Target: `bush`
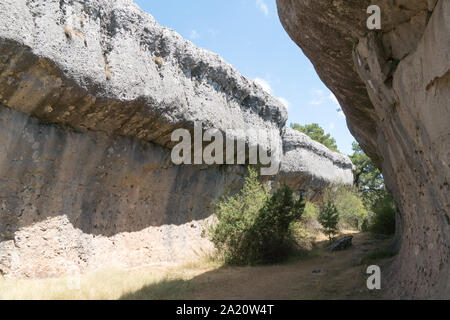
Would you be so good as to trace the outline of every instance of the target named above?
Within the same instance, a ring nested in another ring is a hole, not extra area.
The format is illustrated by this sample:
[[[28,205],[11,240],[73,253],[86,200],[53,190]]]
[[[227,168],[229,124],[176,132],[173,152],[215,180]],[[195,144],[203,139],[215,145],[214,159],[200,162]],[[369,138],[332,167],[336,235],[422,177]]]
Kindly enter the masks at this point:
[[[368,213],[364,206],[364,204],[362,200],[355,191],[349,188],[342,188],[338,193],[335,202],[338,212],[340,219],[340,224],[342,228],[348,228],[356,230],[362,230],[363,225],[364,221],[368,219]]]
[[[306,201],[303,216],[305,217],[313,219],[316,219],[318,215],[318,210],[317,206],[313,203],[309,201]]]
[[[270,195],[269,188],[261,184],[258,180],[258,176],[256,170],[249,168],[249,175],[246,177],[244,185],[240,193],[234,196],[225,198],[217,204],[215,212],[218,221],[216,225],[212,227],[208,230],[208,236],[218,250],[218,253],[222,255],[226,262],[230,263],[244,260],[245,256],[243,240],[246,233],[254,223],[259,212],[263,207]]]
[[[254,262],[269,263],[281,261],[289,255],[293,248],[293,237],[290,226],[294,222],[300,219],[304,211],[305,203],[302,197],[294,201],[293,191],[286,185],[284,185],[279,189],[269,198],[264,206],[260,211],[249,231],[246,235],[248,245],[247,254],[250,259],[249,262]]]
[[[324,233],[328,236],[331,242],[333,236],[339,232],[337,226],[339,221],[339,217],[337,209],[334,203],[330,200],[327,200],[322,206],[319,213],[318,220],[324,228]]]
[[[302,198],[295,200],[291,189],[285,185],[279,189],[271,196],[267,187],[259,182],[257,172],[253,169],[249,169],[249,174],[240,193],[234,196],[226,198],[217,204],[216,215],[218,223],[209,230],[209,237],[223,257],[226,263],[231,264],[244,265],[260,263],[276,262],[286,257],[290,252],[292,245],[290,224],[300,218],[304,209],[304,202]]]
[[[390,235],[395,233],[395,208],[392,197],[388,192],[383,196],[376,200],[374,204],[372,209],[373,213],[372,223],[370,227],[370,232],[376,233]]]
[[[332,201],[336,207],[339,218],[339,227],[342,229],[348,229],[361,230],[365,227],[364,222],[368,220],[368,212],[365,207],[362,199],[357,191],[349,187],[339,186],[340,187],[330,188],[325,190],[323,202]]]

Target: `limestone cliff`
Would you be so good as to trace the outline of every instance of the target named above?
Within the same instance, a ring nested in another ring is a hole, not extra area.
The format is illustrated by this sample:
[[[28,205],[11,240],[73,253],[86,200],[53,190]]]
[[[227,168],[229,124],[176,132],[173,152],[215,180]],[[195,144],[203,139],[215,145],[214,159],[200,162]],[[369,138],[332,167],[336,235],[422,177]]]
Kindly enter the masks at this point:
[[[389,270],[385,274],[385,286],[393,297],[408,298],[450,298],[450,199],[449,194],[450,156],[450,0],[401,0],[397,1],[339,0],[319,0],[315,1],[297,0],[277,0],[279,14],[282,24],[291,37],[311,60],[321,78],[337,97],[347,117],[349,128],[365,150],[383,171],[388,188],[392,191],[399,210],[397,234],[401,241],[400,253]],[[366,25],[367,17],[366,10],[371,3],[381,7],[382,27],[380,31],[369,31]]]
[[[322,190],[330,184],[330,181],[346,185],[350,185],[354,182],[350,180],[353,176],[352,171],[354,168],[348,157],[337,152],[330,151],[327,147],[313,140],[305,134],[286,127],[283,136],[283,153],[280,171],[276,178],[277,181],[287,184],[295,190],[301,190],[318,191]]]
[[[215,128],[224,133],[232,129],[254,129],[275,137],[274,142],[280,160],[287,159],[290,178],[298,189],[319,189],[330,183],[352,183],[351,163],[348,158],[339,156],[305,138],[290,140],[283,153],[283,141],[287,112],[281,103],[251,80],[245,78],[216,54],[196,47],[172,30],[160,26],[150,15],[143,12],[132,1],[95,0],[91,1],[1,0],[0,5],[0,157],[0,275],[33,277],[85,271],[112,266],[127,267],[155,263],[173,263],[192,258],[211,247],[210,243],[201,237],[202,225],[211,217],[215,201],[224,194],[239,190],[246,166],[173,165],[170,156],[172,132],[178,128],[192,129],[194,122],[201,121],[205,129]],[[266,141],[236,134],[235,138],[247,144],[270,148]],[[289,158],[291,150],[303,154],[296,164],[295,157]]]

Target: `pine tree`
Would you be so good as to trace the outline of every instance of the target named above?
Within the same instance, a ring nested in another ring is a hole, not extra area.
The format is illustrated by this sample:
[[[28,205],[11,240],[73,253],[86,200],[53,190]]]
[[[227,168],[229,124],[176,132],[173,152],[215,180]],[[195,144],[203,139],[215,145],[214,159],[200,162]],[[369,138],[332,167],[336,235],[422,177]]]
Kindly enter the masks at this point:
[[[339,232],[337,227],[339,220],[338,210],[337,209],[333,202],[329,200],[321,207],[318,217],[318,220],[324,228],[324,233],[328,236],[330,241],[333,239],[331,238]]]

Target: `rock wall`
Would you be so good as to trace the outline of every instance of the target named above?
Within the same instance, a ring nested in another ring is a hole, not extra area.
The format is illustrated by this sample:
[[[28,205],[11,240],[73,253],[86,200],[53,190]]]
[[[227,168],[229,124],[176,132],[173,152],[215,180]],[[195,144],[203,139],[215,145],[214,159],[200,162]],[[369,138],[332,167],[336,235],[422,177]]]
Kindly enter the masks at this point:
[[[18,277],[41,277],[83,272],[110,267],[130,267],[154,263],[180,263],[212,249],[211,244],[201,237],[202,228],[211,218],[215,201],[222,195],[235,192],[242,184],[246,166],[234,165],[219,166],[189,165],[175,166],[171,161],[171,134],[175,129],[184,128],[192,131],[194,122],[202,122],[204,129],[213,128],[247,145],[275,150],[277,160],[284,161],[294,149],[302,153],[301,164],[295,164],[295,157],[288,160],[290,179],[298,189],[319,189],[328,184],[341,182],[352,183],[351,162],[345,156],[336,161],[337,155],[303,137],[297,145],[291,141],[283,153],[283,142],[287,112],[281,103],[251,80],[245,78],[216,54],[197,48],[170,29],[159,26],[151,16],[143,12],[131,1],[94,0],[86,1],[2,0],[0,4],[0,146],[0,274]],[[236,129],[253,129],[275,138],[270,141],[240,134]]]
[[[336,95],[346,115],[350,130],[365,150],[383,171],[388,188],[392,191],[400,212],[397,234],[401,239],[400,252],[393,265],[383,273],[385,277],[384,285],[391,297],[402,298],[450,298],[450,198],[449,188],[450,166],[450,2],[446,0],[371,1],[361,0],[348,1],[334,0],[305,1],[277,0],[280,18],[287,32],[311,60],[321,78]],[[369,31],[366,26],[366,9],[371,4],[379,4],[382,14],[382,29],[378,31]]]
[[[151,143],[144,143],[124,137],[111,138],[102,133],[93,132],[81,133],[65,128],[41,123],[37,120],[17,111],[0,107],[0,143],[2,147],[0,154],[0,273],[12,276],[24,276],[29,277],[52,276],[74,271],[81,272],[110,267],[131,267],[151,263],[174,263],[193,259],[211,248],[209,242],[201,237],[203,227],[210,217],[213,203],[220,195],[237,190],[241,184],[245,169],[237,166],[227,166],[223,168],[194,166],[174,166],[170,159],[170,151]]]

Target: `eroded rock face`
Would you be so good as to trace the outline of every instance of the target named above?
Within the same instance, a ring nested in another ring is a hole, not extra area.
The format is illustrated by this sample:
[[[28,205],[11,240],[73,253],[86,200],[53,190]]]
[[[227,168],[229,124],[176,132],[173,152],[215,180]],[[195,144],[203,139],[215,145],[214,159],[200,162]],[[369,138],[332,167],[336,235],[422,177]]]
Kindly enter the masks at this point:
[[[409,1],[397,1],[395,6],[391,1],[353,1],[333,0],[305,1],[277,0],[280,18],[287,32],[311,60],[321,78],[336,95],[347,117],[349,128],[365,150],[383,171],[388,188],[392,191],[400,212],[397,234],[401,239],[400,253],[386,274],[389,293],[392,297],[419,298],[450,298],[450,196],[449,189],[450,167],[450,2],[446,0],[430,1],[421,0]],[[382,12],[382,30],[378,32],[369,31],[366,26],[366,9],[371,4],[380,5]]]
[[[337,184],[352,185],[353,181],[353,176],[352,172],[354,168],[348,157],[339,153],[331,151],[323,145],[313,140],[306,135],[291,128],[286,128],[283,135],[283,154],[280,171],[277,177],[277,181],[286,183],[295,190],[313,191],[321,191],[329,185],[331,181]]]
[[[29,277],[52,276],[76,271],[81,272],[110,267],[132,267],[152,263],[172,263],[191,260],[204,251],[212,249],[211,244],[201,236],[204,225],[209,222],[214,201],[223,194],[239,190],[246,169],[238,166],[227,166],[223,168],[195,166],[174,166],[170,159],[170,150],[151,143],[144,143],[125,137],[112,138],[100,132],[80,133],[64,127],[42,124],[36,119],[14,110],[2,107],[0,109],[0,143],[2,147],[0,154],[0,272],[12,276],[25,276]]]
[[[280,102],[243,76],[216,54],[196,47],[172,30],[159,26],[151,15],[144,13],[130,0],[111,1],[105,0],[65,2],[61,1],[17,1],[7,0],[0,3],[1,68],[2,72],[0,93],[2,102],[7,106],[37,117],[47,122],[66,124],[76,129],[102,131],[107,133],[133,137],[163,145],[171,145],[171,133],[178,127],[192,128],[195,121],[202,122],[205,129],[212,128],[221,130],[259,128],[280,137],[280,131],[287,119],[286,109]],[[250,143],[260,144],[264,142],[256,140]],[[281,147],[281,138],[276,143]],[[247,139],[239,135],[237,139]]]
[[[233,165],[219,166],[191,165],[175,166],[171,161],[171,133],[179,127],[192,131],[194,122],[202,122],[204,129],[215,128],[229,136],[231,129],[253,129],[275,138],[269,142],[257,136],[245,136],[236,131],[231,137],[253,146],[275,150],[280,161],[285,157],[290,179],[298,189],[319,189],[328,184],[344,181],[351,184],[351,163],[345,156],[334,162],[335,154],[303,137],[298,141],[287,138],[283,154],[283,138],[287,113],[283,105],[251,80],[245,78],[216,54],[197,48],[173,31],[159,26],[151,16],[143,12],[130,0],[60,1],[18,1],[6,0],[0,2],[0,153],[0,273],[9,276],[39,277],[90,271],[98,268],[138,266],[153,263],[174,263],[195,258],[199,254],[212,249],[211,244],[201,237],[202,228],[211,218],[215,202],[220,196],[240,190],[246,170],[245,166]],[[296,164],[289,154],[303,150],[298,160],[306,163]]]

